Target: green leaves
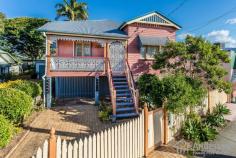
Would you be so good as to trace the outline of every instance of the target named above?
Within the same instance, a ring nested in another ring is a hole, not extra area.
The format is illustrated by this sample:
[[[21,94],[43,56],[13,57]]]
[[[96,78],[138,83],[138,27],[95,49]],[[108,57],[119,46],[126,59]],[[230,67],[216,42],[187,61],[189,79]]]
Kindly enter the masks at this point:
[[[163,52],[155,56],[155,61],[153,67],[155,69],[164,69],[168,72],[180,73],[180,72],[192,78],[197,79],[201,79],[202,83],[208,88],[213,89],[217,89],[221,91],[225,91],[227,94],[231,91],[229,82],[225,82],[224,78],[227,74],[227,71],[223,68],[222,63],[229,63],[230,61],[229,57],[227,52],[220,49],[219,46],[213,45],[208,41],[201,37],[194,37],[188,36],[184,42],[171,42],[167,44],[164,48]]]
[[[198,106],[202,105],[202,101],[203,99],[206,95],[206,90],[202,85],[201,81],[199,80],[190,78],[185,76],[181,74],[172,75],[165,77],[160,80],[157,76],[148,74],[145,74],[140,77],[138,81],[138,85],[140,92],[141,97],[141,101],[148,103],[148,105],[154,108],[163,106],[170,111],[177,114],[186,112],[187,107]]]
[[[7,19],[3,21],[5,26],[4,32],[0,35],[0,47],[6,51],[7,51],[13,54],[16,53],[20,55],[21,56],[27,57],[34,60],[34,59],[41,58],[45,52],[45,39],[43,35],[39,32],[36,29],[45,24],[45,23],[49,21],[45,19],[29,18],[15,18],[11,19]]]
[[[211,126],[214,127],[221,127],[225,125],[225,122],[224,115],[230,114],[230,111],[225,105],[221,104],[217,104],[215,108],[214,106],[213,112],[209,114],[208,112],[205,122]]]
[[[199,143],[215,139],[218,132],[216,130],[206,123],[202,121],[200,116],[196,114],[190,114],[192,115],[188,115],[186,121],[185,121],[181,130],[182,133],[185,138],[185,139],[190,140],[196,143]]]
[[[77,2],[76,0],[72,0],[66,1],[68,0],[63,0],[63,3],[59,3],[55,5],[56,10],[57,14],[56,18],[55,19],[57,20],[62,17],[66,18],[65,19],[65,20],[69,20],[73,21],[78,20],[86,20],[88,17],[87,8],[87,4],[82,2]]]

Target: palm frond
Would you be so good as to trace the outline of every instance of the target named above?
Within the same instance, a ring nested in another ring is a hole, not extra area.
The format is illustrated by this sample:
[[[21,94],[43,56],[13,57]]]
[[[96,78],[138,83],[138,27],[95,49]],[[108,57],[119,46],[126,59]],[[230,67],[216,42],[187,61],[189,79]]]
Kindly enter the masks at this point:
[[[61,17],[65,17],[69,20],[86,20],[88,17],[87,8],[87,4],[83,2],[78,2],[75,0],[71,0],[68,2],[67,0],[63,0],[64,3],[59,3],[55,5],[57,15],[55,19],[57,20]]]

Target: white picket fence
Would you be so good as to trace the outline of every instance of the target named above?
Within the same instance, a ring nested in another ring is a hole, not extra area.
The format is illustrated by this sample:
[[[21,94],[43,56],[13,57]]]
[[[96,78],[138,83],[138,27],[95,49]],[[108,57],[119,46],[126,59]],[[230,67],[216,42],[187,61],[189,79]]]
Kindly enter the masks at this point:
[[[139,117],[122,124],[116,126],[100,132],[89,136],[84,138],[77,141],[72,142],[64,140],[61,140],[60,136],[57,137],[56,148],[56,157],[59,158],[138,158],[144,156],[144,113],[142,112]],[[48,139],[44,143],[43,148],[38,148],[36,155],[31,158],[48,158],[49,153],[48,144]]]

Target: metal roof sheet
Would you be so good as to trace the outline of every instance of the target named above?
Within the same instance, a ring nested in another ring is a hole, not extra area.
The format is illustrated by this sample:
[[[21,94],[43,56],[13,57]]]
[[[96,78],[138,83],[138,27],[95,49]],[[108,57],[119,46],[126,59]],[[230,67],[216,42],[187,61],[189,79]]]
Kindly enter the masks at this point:
[[[62,33],[75,34],[87,35],[100,36],[113,37],[126,38],[128,37],[126,33],[120,30],[119,29],[119,25],[112,21],[108,20],[84,20],[80,21],[57,21],[49,22],[44,25],[38,29],[39,31],[46,32]]]
[[[139,36],[141,46],[142,45],[157,46],[162,45],[160,46],[166,45],[166,43],[170,40],[166,37],[162,37],[148,36]]]

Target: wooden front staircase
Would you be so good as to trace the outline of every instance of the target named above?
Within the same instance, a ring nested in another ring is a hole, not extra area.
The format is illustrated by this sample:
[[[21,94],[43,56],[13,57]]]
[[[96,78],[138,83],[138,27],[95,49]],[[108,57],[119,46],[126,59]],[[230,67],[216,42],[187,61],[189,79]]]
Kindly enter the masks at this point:
[[[111,97],[113,112],[113,121],[117,120],[115,119],[119,119],[132,118],[138,116],[138,100],[139,94],[137,89],[135,89],[135,86],[133,78],[127,61],[125,61],[124,66],[124,72],[112,72],[112,71],[109,59],[108,62],[108,71],[107,73],[109,81],[109,86]]]

